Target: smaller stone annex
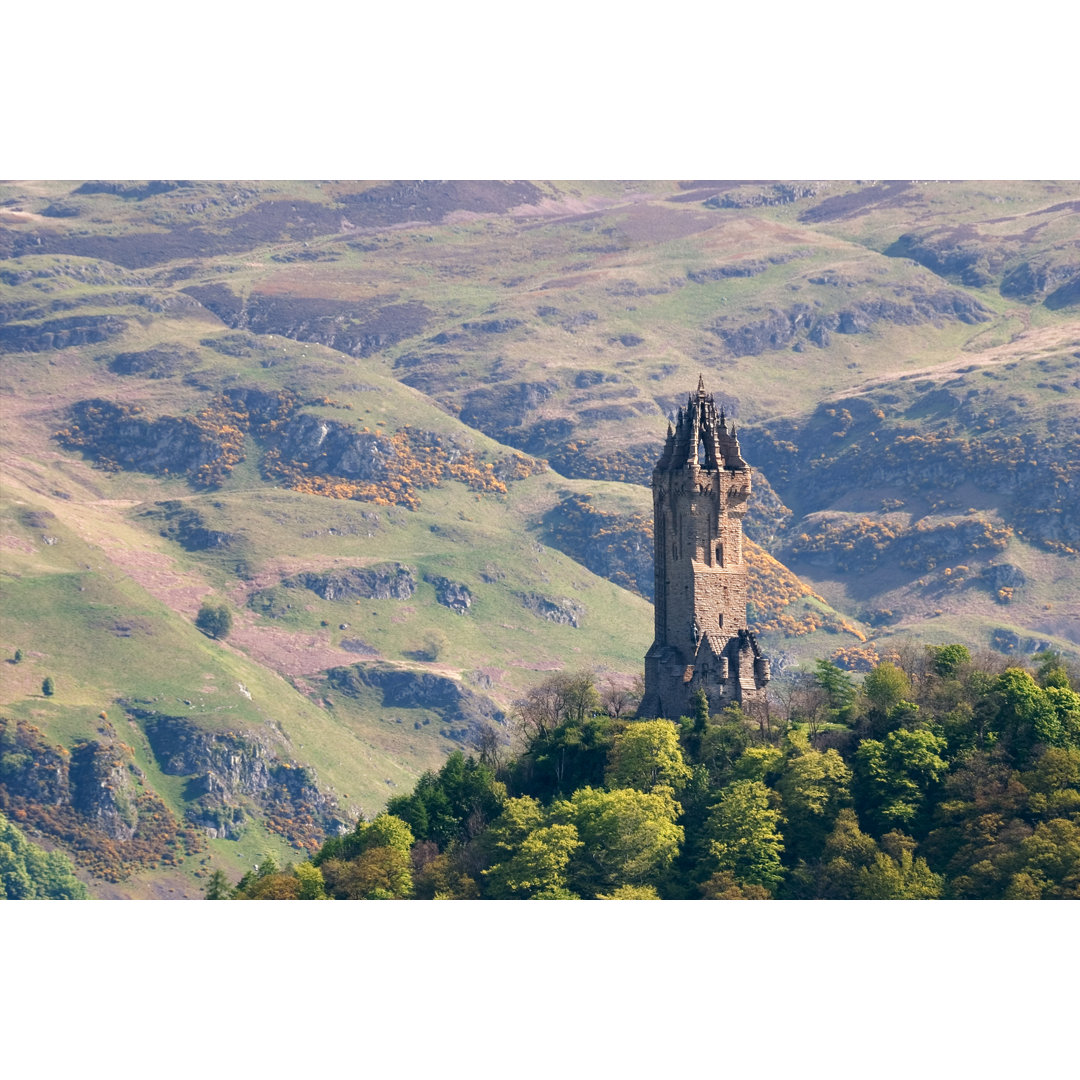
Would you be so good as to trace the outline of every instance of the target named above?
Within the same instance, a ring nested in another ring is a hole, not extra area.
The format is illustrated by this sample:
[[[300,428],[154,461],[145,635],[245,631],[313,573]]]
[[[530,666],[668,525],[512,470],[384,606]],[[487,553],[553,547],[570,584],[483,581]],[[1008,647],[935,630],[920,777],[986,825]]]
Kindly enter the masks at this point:
[[[674,718],[692,713],[692,701],[699,687],[704,689],[713,713],[733,703],[763,702],[771,666],[746,623],[747,565],[743,557],[743,518],[751,489],[751,469],[741,456],[734,425],[730,425],[699,377],[698,387],[678,414],[674,428],[669,424],[663,453],[653,472],[655,559],[655,639],[645,658],[645,695],[639,710],[641,716]]]

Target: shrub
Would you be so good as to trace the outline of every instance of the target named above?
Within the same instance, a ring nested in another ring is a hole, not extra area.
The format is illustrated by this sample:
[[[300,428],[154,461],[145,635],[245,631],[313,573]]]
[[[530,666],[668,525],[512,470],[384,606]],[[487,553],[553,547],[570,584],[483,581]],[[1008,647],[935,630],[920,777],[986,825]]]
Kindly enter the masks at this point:
[[[201,607],[195,621],[195,626],[211,637],[217,639],[225,639],[232,629],[232,614],[224,604],[215,604],[206,602]]]
[[[55,691],[54,679],[50,676],[46,676],[42,684],[42,694],[47,697],[52,697]]]

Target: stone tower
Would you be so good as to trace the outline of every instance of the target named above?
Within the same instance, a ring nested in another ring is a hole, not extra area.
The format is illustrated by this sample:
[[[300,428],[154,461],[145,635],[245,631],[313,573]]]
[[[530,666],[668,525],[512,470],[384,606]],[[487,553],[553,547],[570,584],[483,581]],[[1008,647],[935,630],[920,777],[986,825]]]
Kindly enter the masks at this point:
[[[751,469],[741,457],[733,423],[730,428],[699,376],[698,389],[679,412],[675,428],[669,426],[664,451],[653,473],[655,553],[655,639],[645,658],[645,695],[638,715],[673,718],[691,714],[697,688],[705,689],[712,713],[732,703],[763,701],[771,667],[746,623],[747,567],[743,557],[742,520],[751,488]]]

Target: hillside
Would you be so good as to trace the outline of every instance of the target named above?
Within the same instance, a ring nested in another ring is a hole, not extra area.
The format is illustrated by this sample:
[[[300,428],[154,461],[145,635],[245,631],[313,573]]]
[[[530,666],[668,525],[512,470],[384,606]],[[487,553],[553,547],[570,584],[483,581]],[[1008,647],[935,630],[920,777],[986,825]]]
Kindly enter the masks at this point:
[[[756,486],[748,526],[756,582],[751,614],[778,671],[827,654],[859,668],[909,637],[1019,653],[1080,653],[1080,522],[1076,486],[1080,394],[1080,183],[240,183],[144,182],[0,183],[0,343],[4,421],[0,648],[12,659],[0,666],[6,754],[57,761],[52,787],[6,756],[3,813],[69,853],[95,895],[196,895],[211,865],[238,874],[268,850],[283,862],[378,809],[453,751],[494,733],[505,741],[513,701],[557,668],[597,670],[599,685],[630,688],[651,638],[651,470],[670,414],[701,373],[735,419]],[[235,625],[225,641],[208,639],[192,623],[205,598],[230,605]]]

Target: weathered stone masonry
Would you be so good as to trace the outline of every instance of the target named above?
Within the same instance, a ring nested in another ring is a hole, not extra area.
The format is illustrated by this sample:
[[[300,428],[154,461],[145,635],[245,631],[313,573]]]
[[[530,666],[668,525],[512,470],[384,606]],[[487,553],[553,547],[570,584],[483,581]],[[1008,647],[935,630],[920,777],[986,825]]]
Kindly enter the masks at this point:
[[[722,409],[718,415],[713,396],[705,393],[703,380],[699,378],[698,389],[679,412],[675,428],[669,427],[663,454],[653,473],[655,553],[655,639],[645,658],[645,696],[638,715],[675,718],[690,714],[697,688],[704,687],[713,713],[732,703],[763,701],[771,667],[746,623],[747,566],[743,558],[742,520],[751,488],[751,469],[742,458],[733,424],[729,429]]]

